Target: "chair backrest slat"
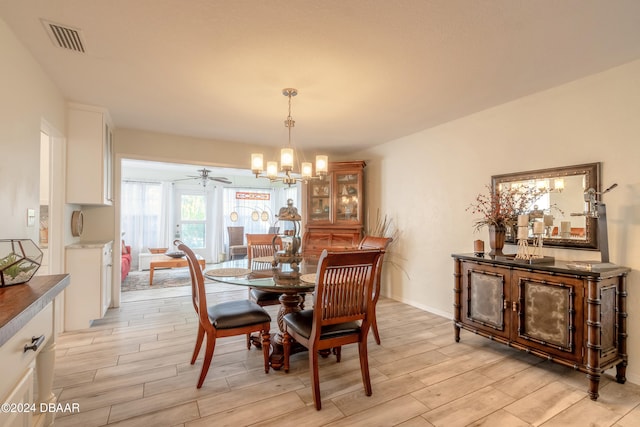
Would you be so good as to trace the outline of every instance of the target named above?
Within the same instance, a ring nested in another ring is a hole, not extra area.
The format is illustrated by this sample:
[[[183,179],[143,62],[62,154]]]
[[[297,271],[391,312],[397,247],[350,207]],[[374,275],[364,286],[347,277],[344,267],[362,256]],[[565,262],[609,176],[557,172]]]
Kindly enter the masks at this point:
[[[359,320],[368,321],[375,275],[375,268],[382,251],[378,250],[368,250],[329,252],[324,250],[319,262],[317,280],[315,291],[316,299],[314,313],[315,318],[314,327]]]
[[[249,263],[250,263],[252,259],[257,257],[272,256],[274,253],[273,243],[275,238],[276,250],[281,250],[282,242],[277,234],[252,234],[246,233],[247,247],[247,255]]]
[[[264,264],[260,265],[253,265],[252,261],[254,258],[263,257],[272,257],[276,251],[282,249],[282,242],[280,238],[277,234],[254,234],[246,233],[247,247],[247,255],[249,268],[254,269],[254,268],[263,269]],[[274,241],[276,246],[274,251]]]

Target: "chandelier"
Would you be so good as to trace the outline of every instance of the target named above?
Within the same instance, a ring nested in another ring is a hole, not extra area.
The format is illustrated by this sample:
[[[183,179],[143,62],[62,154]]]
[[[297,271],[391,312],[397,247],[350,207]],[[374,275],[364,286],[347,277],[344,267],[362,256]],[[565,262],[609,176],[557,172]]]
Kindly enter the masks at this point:
[[[262,175],[264,168],[263,153],[251,153],[251,169],[257,178],[266,178],[273,182],[282,182],[290,186],[298,182],[308,182],[309,180],[324,179],[328,171],[328,156],[324,155],[316,155],[316,175],[313,175],[312,162],[302,162],[300,169],[300,177],[292,175],[294,163],[294,151],[291,145],[291,131],[295,124],[291,116],[291,98],[297,95],[297,89],[291,88],[286,88],[282,90],[282,94],[288,97],[288,109],[289,114],[284,122],[285,126],[288,130],[288,142],[287,146],[281,149],[280,171],[284,173],[283,175],[278,175],[278,161],[267,161],[266,175]]]

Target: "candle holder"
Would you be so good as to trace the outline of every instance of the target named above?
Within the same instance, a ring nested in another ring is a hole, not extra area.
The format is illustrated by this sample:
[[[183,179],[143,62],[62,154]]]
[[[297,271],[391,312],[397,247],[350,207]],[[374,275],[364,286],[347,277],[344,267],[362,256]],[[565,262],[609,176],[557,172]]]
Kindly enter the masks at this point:
[[[474,255],[477,257],[483,257],[484,255],[484,241],[479,239],[474,241]]]
[[[539,234],[534,234],[533,246],[533,250],[531,254],[531,258],[540,259],[544,258],[543,257],[542,251],[543,243],[543,239],[544,233],[537,233]]]
[[[518,247],[515,259],[526,260],[528,261],[531,257],[528,242],[528,225],[518,225],[518,232],[517,236],[518,240]]]

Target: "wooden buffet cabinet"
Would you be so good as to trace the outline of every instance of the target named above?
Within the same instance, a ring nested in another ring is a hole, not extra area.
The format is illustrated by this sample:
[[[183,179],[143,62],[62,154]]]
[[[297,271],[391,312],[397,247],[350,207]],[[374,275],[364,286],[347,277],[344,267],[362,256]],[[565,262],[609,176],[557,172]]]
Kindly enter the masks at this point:
[[[363,231],[363,170],[365,166],[365,161],[352,161],[350,162],[330,162],[327,176],[324,180],[311,181],[306,188],[306,205],[304,211],[305,232],[303,239],[302,249],[304,256],[320,256],[323,249],[345,249],[357,247],[362,237]]]
[[[511,260],[500,260],[487,257],[477,257],[472,254],[454,254],[454,325],[456,342],[460,341],[460,329],[464,329],[521,350],[586,373],[589,380],[588,394],[592,400],[598,399],[598,389],[601,373],[615,365],[617,382],[624,384],[627,364],[626,341],[626,276],[630,269],[618,265],[598,271],[588,271],[569,269],[566,261],[535,264],[527,264]]]

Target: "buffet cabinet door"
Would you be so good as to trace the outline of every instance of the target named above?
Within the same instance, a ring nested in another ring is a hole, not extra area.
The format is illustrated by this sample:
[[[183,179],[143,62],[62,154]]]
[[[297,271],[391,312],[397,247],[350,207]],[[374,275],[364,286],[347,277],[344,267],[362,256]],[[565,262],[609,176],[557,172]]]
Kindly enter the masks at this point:
[[[580,362],[583,356],[583,342],[582,329],[583,315],[583,280],[570,277],[544,275],[533,272],[515,270],[512,276],[512,293],[515,304],[512,304],[512,340],[523,345],[560,358]]]
[[[481,264],[463,263],[462,270],[462,287],[461,291],[462,297],[462,322],[486,335],[501,337],[508,341],[510,332],[509,328],[510,318],[507,309],[509,299],[510,270]]]

